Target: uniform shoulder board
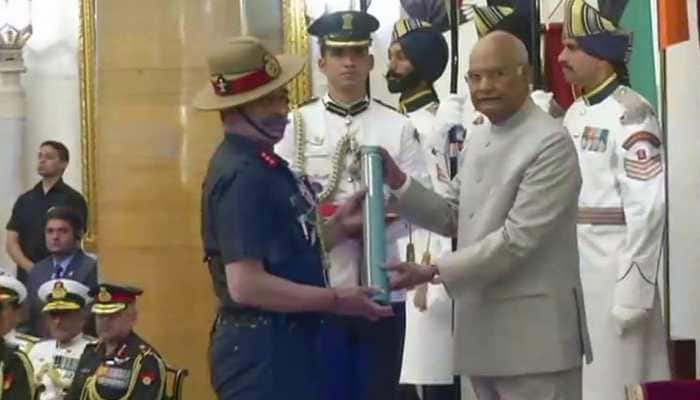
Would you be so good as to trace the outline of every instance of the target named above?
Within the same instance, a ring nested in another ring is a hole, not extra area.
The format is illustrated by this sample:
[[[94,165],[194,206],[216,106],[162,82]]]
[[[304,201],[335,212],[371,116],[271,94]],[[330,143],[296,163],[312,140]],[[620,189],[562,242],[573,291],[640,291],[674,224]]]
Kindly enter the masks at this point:
[[[392,106],[378,99],[374,98],[372,100],[377,103],[383,106],[400,114],[399,110]]]
[[[147,343],[144,342],[139,345],[139,350],[144,356],[149,355],[153,356],[157,358],[161,358],[160,355],[155,348],[154,348]]]
[[[19,350],[20,346],[18,344],[5,341],[5,343],[4,344],[6,349],[13,352]]]
[[[303,102],[296,107],[299,108],[315,103],[320,99],[317,97],[313,97]]]
[[[34,344],[35,344],[41,341],[43,339],[33,336],[23,333],[19,332],[15,335],[17,339],[28,342]]]
[[[87,342],[88,340],[88,344],[95,344],[98,340],[98,338],[88,335],[84,334],[83,337]]]
[[[93,350],[99,346],[101,342],[100,341],[98,338],[97,340],[89,342],[85,347],[85,351],[87,351],[89,349]]]
[[[437,113],[440,104],[438,102],[434,102],[430,104],[426,107],[427,111],[434,115]]]
[[[656,114],[650,104],[639,94],[625,86],[619,86],[613,93],[613,98],[621,104],[625,110],[623,114],[620,118],[622,125],[640,124],[647,118]]]

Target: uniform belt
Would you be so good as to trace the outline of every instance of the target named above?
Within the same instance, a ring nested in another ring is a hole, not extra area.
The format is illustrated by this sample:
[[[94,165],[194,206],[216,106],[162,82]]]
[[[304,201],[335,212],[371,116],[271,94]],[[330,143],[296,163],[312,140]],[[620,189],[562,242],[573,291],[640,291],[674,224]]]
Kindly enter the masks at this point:
[[[254,327],[258,325],[269,325],[273,323],[298,326],[298,325],[311,326],[317,326],[320,322],[320,315],[311,313],[282,313],[270,312],[253,309],[225,309],[220,309],[216,321],[216,325],[229,325],[245,327]]]
[[[626,225],[626,221],[624,211],[624,209],[620,207],[578,207],[577,224],[602,225]]]

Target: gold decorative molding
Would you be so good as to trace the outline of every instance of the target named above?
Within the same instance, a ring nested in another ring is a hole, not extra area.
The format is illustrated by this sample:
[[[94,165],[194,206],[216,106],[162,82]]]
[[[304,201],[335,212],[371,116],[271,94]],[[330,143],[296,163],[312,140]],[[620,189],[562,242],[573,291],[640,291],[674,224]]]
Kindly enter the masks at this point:
[[[80,9],[79,63],[80,89],[81,129],[82,169],[82,181],[83,193],[86,198],[88,209],[88,221],[86,234],[84,238],[84,244],[87,251],[97,252],[98,222],[98,214],[96,184],[95,155],[96,144],[95,133],[95,77],[96,59],[95,44],[96,38],[95,31],[95,0],[80,0]]]
[[[305,0],[283,0],[283,19],[284,51],[287,53],[300,55],[304,57],[308,57],[309,51],[309,39],[307,31],[307,26],[305,8]],[[310,70],[307,59],[307,65],[299,76],[289,84],[290,98],[291,107],[294,107],[305,102],[311,98],[311,85]]]

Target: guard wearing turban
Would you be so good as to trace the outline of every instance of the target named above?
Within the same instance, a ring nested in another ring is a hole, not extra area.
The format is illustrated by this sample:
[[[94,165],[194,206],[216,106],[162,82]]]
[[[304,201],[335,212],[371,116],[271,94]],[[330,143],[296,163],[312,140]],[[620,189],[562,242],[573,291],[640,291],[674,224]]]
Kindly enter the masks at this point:
[[[665,162],[661,132],[654,110],[644,98],[625,84],[625,65],[631,52],[631,35],[583,0],[569,0],[566,5],[563,42],[564,48],[559,57],[566,80],[582,88],[584,93],[568,110],[563,123],[576,145],[583,182],[579,198],[577,226],[581,276],[588,322],[595,361],[583,367],[583,399],[624,400],[624,386],[641,382],[669,379],[669,365],[657,278],[662,249],[665,214]]]
[[[389,54],[388,88],[391,92],[400,93],[400,109],[411,121],[417,130],[417,134],[427,161],[433,187],[438,193],[447,194],[449,175],[446,156],[447,140],[450,129],[461,123],[464,98],[452,94],[440,102],[432,84],[443,74],[447,63],[448,47],[443,35],[428,23],[417,19],[401,19],[394,26]],[[424,284],[408,292],[406,306],[406,333],[401,375],[401,383],[408,385],[420,385],[422,392],[421,398],[425,400],[454,399],[459,390],[459,386],[453,384],[453,351],[451,325],[451,301],[442,285]],[[410,235],[401,239],[400,248],[406,248],[406,259],[414,258],[416,254],[427,264],[432,257],[438,257],[451,250],[451,240],[406,223]],[[405,391],[414,390],[409,386],[401,386]]]

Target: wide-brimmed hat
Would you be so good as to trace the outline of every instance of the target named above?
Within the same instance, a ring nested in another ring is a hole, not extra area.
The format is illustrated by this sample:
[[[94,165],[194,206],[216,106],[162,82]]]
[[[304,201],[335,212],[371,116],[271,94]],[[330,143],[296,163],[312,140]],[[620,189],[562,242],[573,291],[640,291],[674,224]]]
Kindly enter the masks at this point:
[[[249,37],[236,37],[228,40],[222,45],[213,50],[208,59],[210,80],[196,95],[193,102],[194,107],[200,110],[219,110],[238,106],[260,98],[287,84],[302,71],[305,61],[303,57],[286,54],[272,55],[257,38]]]

